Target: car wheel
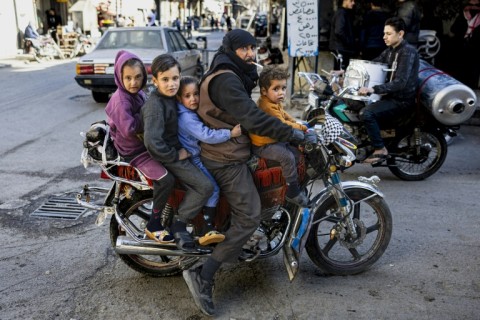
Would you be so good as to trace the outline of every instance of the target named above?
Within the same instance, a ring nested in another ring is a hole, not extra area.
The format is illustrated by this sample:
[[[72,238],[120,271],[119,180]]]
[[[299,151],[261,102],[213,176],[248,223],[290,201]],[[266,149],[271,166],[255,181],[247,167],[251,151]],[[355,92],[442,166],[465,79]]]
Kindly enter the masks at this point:
[[[105,103],[109,101],[109,93],[103,92],[92,91],[92,95],[95,102],[100,103]]]
[[[198,79],[201,79],[204,73],[204,68],[203,64],[199,61],[198,61],[196,66],[195,73],[195,74]]]

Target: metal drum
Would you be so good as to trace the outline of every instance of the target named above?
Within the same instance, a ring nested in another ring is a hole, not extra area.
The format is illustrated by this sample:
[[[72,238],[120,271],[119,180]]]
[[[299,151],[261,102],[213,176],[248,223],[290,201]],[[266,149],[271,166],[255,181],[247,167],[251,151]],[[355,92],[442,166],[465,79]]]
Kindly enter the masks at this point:
[[[445,125],[457,125],[469,119],[475,113],[476,96],[473,90],[442,71],[434,67],[423,60],[420,60],[418,83],[418,99],[432,114],[439,122]]]
[[[381,63],[363,60],[351,59],[345,73],[344,86],[363,87],[372,87],[375,85],[384,84],[386,80],[388,65]],[[355,100],[360,100],[366,102],[372,102],[380,100],[380,96],[375,94],[367,96],[349,94],[344,96],[344,98]]]

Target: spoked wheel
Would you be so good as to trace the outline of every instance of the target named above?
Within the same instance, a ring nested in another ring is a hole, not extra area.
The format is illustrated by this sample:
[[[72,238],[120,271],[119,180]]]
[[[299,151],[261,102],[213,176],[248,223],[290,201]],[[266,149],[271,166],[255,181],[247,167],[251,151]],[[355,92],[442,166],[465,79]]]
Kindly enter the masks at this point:
[[[351,215],[357,236],[353,238],[345,228],[345,224],[340,215],[337,203],[332,195],[319,206],[315,208],[312,226],[306,245],[306,249],[310,258],[325,275],[353,275],[366,270],[382,256],[390,241],[392,230],[392,219],[390,210],[384,199],[377,195],[372,194],[370,190],[357,187],[345,190],[352,206]]]
[[[390,153],[394,155],[387,163],[391,172],[400,179],[410,181],[416,181],[423,180],[435,173],[443,164],[447,155],[447,143],[444,137],[440,132],[434,131],[424,131],[421,127],[419,132],[413,132],[399,137],[394,143],[393,148],[389,148]]]
[[[198,258],[194,257],[168,256],[148,255],[118,254],[121,259],[131,268],[141,273],[153,276],[169,276],[178,274],[190,267],[198,261]],[[139,237],[142,237],[146,225],[148,221],[151,210],[152,198],[147,198],[139,200],[134,197],[130,200],[125,199],[119,203],[118,208],[131,223]],[[115,247],[118,236],[126,236],[126,232],[119,225],[115,218],[116,217],[112,217],[110,225],[110,235],[112,247]]]

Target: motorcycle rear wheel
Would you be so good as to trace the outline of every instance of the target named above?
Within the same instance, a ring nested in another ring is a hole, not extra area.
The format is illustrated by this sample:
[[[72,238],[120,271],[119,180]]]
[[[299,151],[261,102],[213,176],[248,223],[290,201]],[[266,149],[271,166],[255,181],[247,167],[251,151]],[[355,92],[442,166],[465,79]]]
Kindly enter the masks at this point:
[[[384,253],[389,243],[392,232],[392,218],[390,210],[384,199],[377,195],[367,199],[366,198],[372,196],[372,191],[357,187],[345,190],[346,194],[353,202],[352,214],[358,238],[353,240],[339,233],[331,238],[332,229],[338,229],[342,220],[339,216],[339,212],[337,203],[332,195],[317,208],[315,209],[313,221],[306,245],[306,249],[309,256],[324,275],[353,275],[365,271],[375,263]],[[317,221],[328,216],[328,218],[319,222]]]
[[[448,145],[443,134],[435,130],[428,131],[421,128],[419,134],[421,142],[419,146],[415,142],[414,133],[405,134],[396,138],[393,144],[393,148],[389,147],[389,152],[396,155],[387,161],[388,167],[391,172],[400,179],[408,181],[418,181],[423,180],[434,174],[443,164],[446,158]]]
[[[134,270],[143,274],[156,277],[163,277],[176,275],[189,268],[197,262],[199,258],[193,257],[169,256],[148,255],[118,254],[121,260]],[[146,205],[150,204],[153,199],[138,197],[136,193],[130,200],[125,199],[120,202],[117,209],[124,214],[126,218],[130,219],[142,234],[150,214],[150,210]],[[110,236],[112,248],[115,248],[118,236],[125,236],[126,232],[121,228],[116,219],[112,217],[110,225]]]

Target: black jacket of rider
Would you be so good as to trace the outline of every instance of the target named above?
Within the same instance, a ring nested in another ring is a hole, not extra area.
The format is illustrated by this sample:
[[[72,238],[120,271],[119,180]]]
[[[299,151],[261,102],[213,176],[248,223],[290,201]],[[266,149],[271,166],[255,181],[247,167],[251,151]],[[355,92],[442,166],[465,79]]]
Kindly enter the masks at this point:
[[[416,49],[404,40],[396,47],[389,47],[385,50],[376,58],[373,61],[387,64],[389,69],[394,69],[392,77],[392,72],[387,73],[387,83],[373,86],[374,92],[376,94],[385,95],[383,99],[392,99],[404,102],[413,103],[415,98],[418,81],[419,61],[419,57]]]

